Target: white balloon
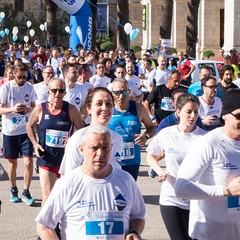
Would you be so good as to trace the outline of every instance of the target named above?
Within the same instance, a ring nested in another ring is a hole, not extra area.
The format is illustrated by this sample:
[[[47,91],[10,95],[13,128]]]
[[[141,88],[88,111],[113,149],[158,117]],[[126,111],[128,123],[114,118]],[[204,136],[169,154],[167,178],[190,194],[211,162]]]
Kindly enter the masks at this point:
[[[32,25],[31,21],[27,21],[27,26],[28,28]]]
[[[14,26],[16,27],[13,27],[12,33],[13,35],[17,35],[18,31],[18,27]]]
[[[1,12],[0,15],[2,19],[5,17],[5,13],[3,12]]]
[[[70,33],[70,29],[68,25],[67,27],[66,25],[65,30],[67,33]]]
[[[44,26],[46,32],[47,30],[47,23],[45,21]]]
[[[41,23],[40,27],[41,31],[44,31],[44,27],[45,28],[43,23],[42,25]]]
[[[35,30],[33,29],[32,28],[29,32],[29,33],[32,38],[35,34]]]
[[[28,36],[24,36],[24,40],[26,44],[29,40],[29,37]]]
[[[130,34],[130,33],[132,29],[132,25],[130,23],[126,23],[124,26],[124,31],[125,29],[126,34]]]

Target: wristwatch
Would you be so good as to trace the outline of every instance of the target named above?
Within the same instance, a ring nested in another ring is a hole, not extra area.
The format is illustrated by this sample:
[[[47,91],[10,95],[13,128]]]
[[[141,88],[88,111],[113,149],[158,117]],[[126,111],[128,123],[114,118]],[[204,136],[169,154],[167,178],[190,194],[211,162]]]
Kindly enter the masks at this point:
[[[140,240],[142,239],[140,233],[136,230],[132,230],[128,233],[133,233],[137,235],[139,239]]]
[[[145,137],[146,135],[147,141],[150,137],[150,135],[148,133],[144,133]]]

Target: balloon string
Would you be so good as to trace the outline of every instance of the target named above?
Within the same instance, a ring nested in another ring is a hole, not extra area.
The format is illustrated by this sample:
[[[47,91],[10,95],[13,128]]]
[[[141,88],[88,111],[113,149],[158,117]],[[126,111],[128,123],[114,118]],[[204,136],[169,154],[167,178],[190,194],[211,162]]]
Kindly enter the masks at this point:
[[[119,22],[110,16],[109,15],[109,19],[110,19],[116,23],[123,28],[125,27]],[[88,0],[86,1],[93,6],[100,11],[101,11],[97,6]],[[107,20],[107,17],[106,18]]]

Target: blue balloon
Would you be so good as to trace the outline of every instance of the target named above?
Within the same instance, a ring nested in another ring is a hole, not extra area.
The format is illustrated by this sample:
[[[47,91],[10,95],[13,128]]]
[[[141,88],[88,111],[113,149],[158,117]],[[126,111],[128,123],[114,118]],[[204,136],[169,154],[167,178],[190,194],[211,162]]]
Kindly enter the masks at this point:
[[[2,21],[2,17],[0,17],[0,24]]]
[[[0,31],[0,37],[3,38],[5,34],[4,31]]]
[[[13,35],[13,41],[15,42],[18,38],[18,36],[17,35]]]
[[[133,41],[135,40],[138,35],[140,31],[139,29],[132,29],[130,33],[130,40]]]
[[[8,28],[5,28],[5,34],[8,35],[10,31],[9,30]]]

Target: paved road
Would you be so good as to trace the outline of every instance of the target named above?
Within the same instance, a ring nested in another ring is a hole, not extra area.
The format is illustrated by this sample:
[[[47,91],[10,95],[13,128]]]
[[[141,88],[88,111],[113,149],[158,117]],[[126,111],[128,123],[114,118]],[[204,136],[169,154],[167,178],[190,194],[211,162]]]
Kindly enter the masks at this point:
[[[41,198],[41,193],[38,174],[34,173],[30,190],[33,197],[36,198],[36,205],[33,207],[26,206],[25,203],[9,203],[9,194],[10,190],[7,174],[7,163],[1,159],[0,162],[5,171],[3,176],[0,179],[0,198],[2,201],[2,211],[0,217],[0,240],[17,240],[24,239],[33,240],[37,238],[36,225],[34,220],[40,210]],[[147,174],[148,167],[145,161],[145,153],[143,148],[142,157],[142,164],[140,170],[140,176],[138,180],[138,184],[145,200],[147,210],[146,219],[146,224],[145,229],[141,237],[146,240],[169,240],[169,237],[162,222],[161,216],[160,216],[158,200],[159,199],[160,183],[155,179],[151,179]],[[18,167],[17,180],[19,191],[21,194],[23,185],[23,162],[21,158],[18,161]]]

